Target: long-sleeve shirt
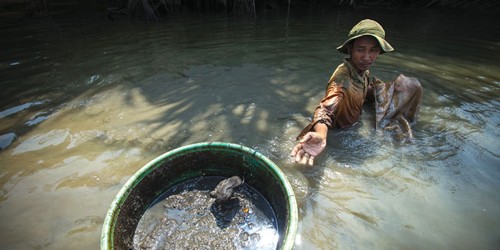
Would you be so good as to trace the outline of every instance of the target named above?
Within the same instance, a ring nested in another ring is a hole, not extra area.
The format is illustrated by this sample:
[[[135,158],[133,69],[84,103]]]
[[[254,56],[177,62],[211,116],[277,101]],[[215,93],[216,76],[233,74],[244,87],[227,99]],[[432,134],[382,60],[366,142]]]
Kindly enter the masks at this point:
[[[298,139],[313,129],[315,125],[319,122],[326,124],[330,129],[335,127],[342,128],[351,126],[357,122],[362,113],[362,108],[370,88],[369,87],[369,70],[365,71],[360,75],[358,74],[348,59],[344,59],[343,63],[338,66],[331,77],[328,83],[325,95],[315,110],[313,121],[299,134]]]

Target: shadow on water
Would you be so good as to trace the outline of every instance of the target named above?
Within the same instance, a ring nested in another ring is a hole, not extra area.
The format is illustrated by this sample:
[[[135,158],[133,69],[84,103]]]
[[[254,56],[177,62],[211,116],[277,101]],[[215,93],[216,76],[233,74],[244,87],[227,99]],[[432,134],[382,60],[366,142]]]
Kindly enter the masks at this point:
[[[476,208],[471,205],[458,212],[452,210],[461,198],[441,198],[458,193],[467,198],[477,190],[492,194],[491,201],[479,200],[488,209],[499,202],[492,192],[498,185],[496,169],[481,168],[482,164],[498,164],[498,143],[491,141],[498,136],[498,66],[493,64],[498,54],[498,30],[490,27],[492,38],[475,27],[492,25],[488,16],[475,23],[477,16],[467,16],[461,21],[426,12],[400,11],[388,12],[361,10],[356,12],[344,12],[312,14],[296,13],[288,20],[283,13],[266,13],[255,19],[221,16],[176,17],[157,24],[103,22],[86,24],[53,20],[19,34],[15,24],[4,29],[15,39],[1,42],[2,46],[16,48],[3,53],[1,69],[4,78],[0,103],[2,146],[1,156],[2,218],[23,217],[29,222],[39,210],[29,212],[35,207],[50,211],[58,209],[38,199],[45,195],[67,205],[74,213],[61,220],[58,214],[46,214],[42,224],[27,232],[34,235],[29,244],[52,246],[80,244],[79,232],[90,232],[93,245],[97,240],[102,216],[120,184],[144,163],[167,150],[199,141],[226,141],[238,143],[257,149],[283,168],[293,185],[300,203],[302,248],[363,246],[367,248],[387,249],[390,244],[404,248],[415,246],[444,248],[452,246],[468,233],[474,234],[476,244],[486,237],[463,230],[443,236],[445,243],[423,232],[435,226],[442,232],[449,228],[461,228],[471,222],[461,216]],[[377,19],[383,24],[396,50],[393,54],[381,56],[371,72],[385,80],[393,79],[400,73],[417,77],[424,86],[424,100],[419,122],[414,126],[417,143],[400,145],[388,135],[375,133],[371,122],[373,114],[366,111],[360,123],[352,128],[330,132],[327,152],[318,159],[318,167],[310,168],[293,165],[287,155],[295,143],[293,139],[308,120],[324,91],[328,78],[343,58],[334,48],[343,42],[350,27],[365,16]],[[65,239],[57,243],[35,233],[55,225],[64,225],[54,234]],[[84,211],[69,204],[81,204],[81,192],[97,198],[90,198],[98,211]],[[11,224],[2,228],[6,237],[22,230]],[[445,213],[453,223],[434,225]],[[481,215],[476,212],[482,223],[497,214]],[[438,38],[441,34],[451,30],[456,21],[460,28]],[[467,190],[461,184],[473,184],[477,189]],[[464,174],[471,171],[482,172],[477,177]],[[20,202],[24,211],[21,216],[13,211],[18,210]],[[436,205],[432,208],[419,209],[429,202]],[[19,246],[21,241],[9,241],[7,245]],[[29,198],[21,201],[15,191]],[[477,43],[464,51],[464,44]],[[461,36],[459,32],[468,32],[468,37]]]

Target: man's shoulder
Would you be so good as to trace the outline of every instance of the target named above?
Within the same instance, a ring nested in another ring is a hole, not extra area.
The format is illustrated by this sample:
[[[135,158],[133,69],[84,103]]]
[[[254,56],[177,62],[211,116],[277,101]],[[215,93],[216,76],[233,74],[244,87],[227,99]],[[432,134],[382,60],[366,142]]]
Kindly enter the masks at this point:
[[[336,69],[332,75],[330,79],[330,82],[334,81],[338,83],[343,83],[345,80],[350,78],[351,76],[350,71],[348,67],[345,63],[341,63]]]

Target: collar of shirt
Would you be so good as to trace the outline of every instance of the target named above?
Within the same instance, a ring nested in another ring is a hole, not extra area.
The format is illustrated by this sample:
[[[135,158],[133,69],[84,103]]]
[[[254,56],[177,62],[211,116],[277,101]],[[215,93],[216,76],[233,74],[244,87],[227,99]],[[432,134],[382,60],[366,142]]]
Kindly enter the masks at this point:
[[[369,70],[364,71],[361,75],[357,73],[357,72],[354,67],[351,63],[349,58],[347,57],[348,58],[344,58],[344,63],[349,70],[351,78],[356,80],[363,85],[363,86],[367,84],[369,77]]]

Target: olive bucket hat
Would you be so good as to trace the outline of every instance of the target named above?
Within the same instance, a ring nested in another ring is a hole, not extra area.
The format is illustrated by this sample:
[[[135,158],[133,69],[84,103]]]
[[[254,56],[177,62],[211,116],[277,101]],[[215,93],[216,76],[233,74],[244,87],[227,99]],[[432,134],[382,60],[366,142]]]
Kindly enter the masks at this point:
[[[385,32],[382,26],[377,22],[373,20],[369,19],[364,19],[354,26],[348,34],[348,38],[341,46],[337,47],[338,51],[345,54],[348,54],[347,45],[352,41],[357,38],[364,36],[371,36],[375,38],[379,42],[382,52],[381,50],[380,54],[393,51],[394,49],[385,39]]]

